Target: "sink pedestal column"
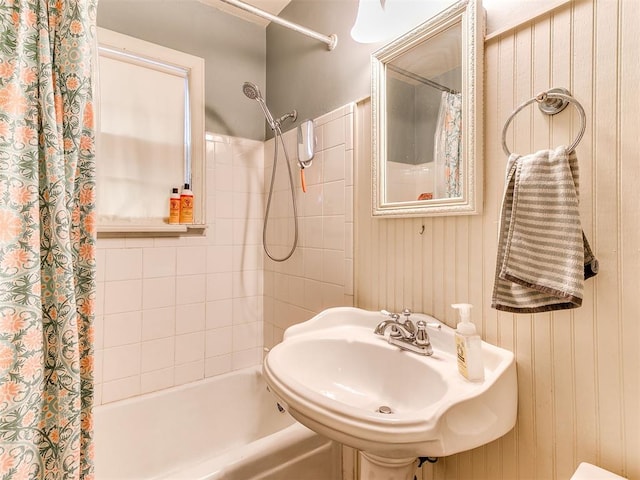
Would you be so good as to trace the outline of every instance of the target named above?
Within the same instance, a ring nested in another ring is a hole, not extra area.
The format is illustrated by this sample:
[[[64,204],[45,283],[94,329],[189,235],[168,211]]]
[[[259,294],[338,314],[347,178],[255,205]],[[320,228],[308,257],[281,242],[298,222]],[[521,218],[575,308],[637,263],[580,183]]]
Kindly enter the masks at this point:
[[[413,480],[418,463],[418,459],[414,457],[399,459],[395,459],[383,457],[360,451],[360,480]]]

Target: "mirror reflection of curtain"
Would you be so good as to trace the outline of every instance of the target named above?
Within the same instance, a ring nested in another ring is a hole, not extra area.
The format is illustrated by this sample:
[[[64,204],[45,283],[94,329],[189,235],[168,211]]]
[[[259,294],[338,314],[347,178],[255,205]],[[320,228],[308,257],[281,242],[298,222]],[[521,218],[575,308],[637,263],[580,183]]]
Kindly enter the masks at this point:
[[[452,198],[461,196],[460,177],[459,165],[461,153],[462,111],[462,94],[456,93],[442,92],[441,100],[436,127],[434,142],[435,179],[435,198]]]

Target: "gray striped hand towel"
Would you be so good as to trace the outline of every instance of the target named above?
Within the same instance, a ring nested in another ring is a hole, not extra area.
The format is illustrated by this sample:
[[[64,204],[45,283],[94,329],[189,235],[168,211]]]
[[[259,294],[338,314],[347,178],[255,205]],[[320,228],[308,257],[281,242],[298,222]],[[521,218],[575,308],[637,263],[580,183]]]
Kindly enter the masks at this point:
[[[578,165],[575,151],[568,153],[565,146],[550,150],[544,150],[525,156],[513,154],[508,159],[505,193],[502,206],[498,250],[498,257],[492,301],[492,308],[518,313],[530,313],[575,308],[582,305],[584,280],[596,274],[598,265],[581,228],[578,205],[579,189]]]

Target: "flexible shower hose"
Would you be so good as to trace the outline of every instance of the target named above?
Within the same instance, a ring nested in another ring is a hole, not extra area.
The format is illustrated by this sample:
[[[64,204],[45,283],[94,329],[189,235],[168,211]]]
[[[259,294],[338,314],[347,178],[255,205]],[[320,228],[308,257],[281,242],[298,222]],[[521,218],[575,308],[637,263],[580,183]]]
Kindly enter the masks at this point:
[[[266,254],[270,259],[276,262],[283,262],[290,258],[293,254],[297,246],[298,236],[298,223],[294,181],[288,155],[280,127],[276,124],[275,132],[274,151],[274,158],[269,191],[265,213],[265,217],[263,227],[263,247]],[[268,250],[266,235],[268,223],[275,178],[277,168],[278,152],[278,139],[281,141],[288,170],[289,179],[292,202],[294,223],[294,238],[292,247],[288,254],[280,259],[276,257]]]

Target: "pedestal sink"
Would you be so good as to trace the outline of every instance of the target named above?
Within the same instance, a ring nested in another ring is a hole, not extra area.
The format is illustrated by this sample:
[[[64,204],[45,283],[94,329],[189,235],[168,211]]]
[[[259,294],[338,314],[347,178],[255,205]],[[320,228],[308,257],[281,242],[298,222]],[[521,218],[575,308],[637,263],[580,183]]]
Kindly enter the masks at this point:
[[[515,426],[517,403],[517,385],[514,354],[509,351],[484,342],[482,346],[486,380],[478,383],[469,382],[458,373],[455,353],[454,330],[445,325],[428,330],[434,354],[430,356],[422,356],[389,344],[384,337],[374,334],[375,327],[383,318],[379,313],[345,307],[325,310],[310,320],[286,329],[283,341],[267,354],[263,367],[265,380],[284,408],[303,425],[327,437],[362,451],[361,478],[369,480],[378,478],[412,480],[418,457],[441,457],[478,447],[504,435]],[[422,320],[432,326],[439,323],[435,318],[422,314],[412,314],[411,319],[415,322]]]

